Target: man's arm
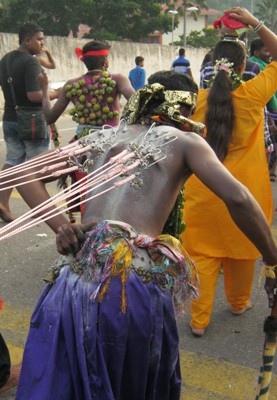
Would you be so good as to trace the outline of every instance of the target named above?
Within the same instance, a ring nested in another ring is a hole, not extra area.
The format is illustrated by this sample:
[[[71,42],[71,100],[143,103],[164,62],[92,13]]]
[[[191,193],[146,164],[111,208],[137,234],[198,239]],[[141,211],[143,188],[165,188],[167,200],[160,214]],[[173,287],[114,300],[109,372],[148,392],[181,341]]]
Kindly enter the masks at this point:
[[[125,76],[121,74],[112,74],[114,80],[116,81],[119,94],[122,94],[125,98],[127,101],[135,91],[131,84],[130,80]]]
[[[56,67],[55,61],[54,60],[49,51],[46,47],[43,47],[42,50],[45,55],[46,55],[47,59],[45,58],[41,55],[37,55],[36,57],[39,61],[41,65],[45,68],[50,69],[55,69]]]
[[[142,67],[141,76],[141,80],[140,84],[141,82],[141,86],[142,88],[145,84],[146,78],[146,73],[144,69]]]
[[[66,96],[65,86],[71,81],[66,82],[63,88],[61,88],[59,97],[52,108],[51,97],[48,90],[48,78],[45,73],[41,73],[38,77],[38,82],[41,88],[42,92],[42,105],[45,118],[47,123],[51,124],[57,121],[57,120],[66,108],[70,101]]]
[[[43,96],[41,91],[36,91],[32,92],[27,92],[26,94],[28,98],[31,102],[37,103],[41,103],[42,101]],[[49,91],[49,99],[52,100],[57,99],[59,96],[60,92],[59,90]]]
[[[36,182],[27,183],[26,185],[18,186],[17,189],[20,194],[24,200],[30,208],[34,208],[37,206],[50,199],[50,196],[46,189],[45,184],[41,181],[34,181]],[[47,221],[47,225],[56,233],[58,232],[58,228],[63,225],[70,225],[69,221],[65,218],[63,214],[61,214],[51,218]],[[55,205],[54,205],[47,209],[47,211],[56,209]],[[34,172],[34,178],[36,175]]]
[[[39,62],[36,57],[30,57],[27,62],[24,66],[24,78],[25,82],[26,94],[27,98],[32,102],[37,103],[42,103],[42,92],[38,83],[37,79],[42,70],[41,66]],[[49,93],[50,100],[53,100],[59,97],[60,90],[54,90]]]

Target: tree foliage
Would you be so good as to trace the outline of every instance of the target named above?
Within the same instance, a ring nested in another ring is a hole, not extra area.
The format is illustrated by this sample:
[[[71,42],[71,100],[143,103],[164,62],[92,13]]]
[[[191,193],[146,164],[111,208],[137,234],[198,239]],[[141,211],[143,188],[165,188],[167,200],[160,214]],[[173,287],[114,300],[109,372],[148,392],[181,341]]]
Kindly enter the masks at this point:
[[[8,0],[3,5],[3,12],[1,18],[1,30],[5,32],[17,33],[21,25],[28,22],[34,22],[43,27],[46,35],[52,35],[67,36],[71,30],[76,35],[78,25],[81,23],[91,26],[91,36],[103,39],[118,40],[131,39],[129,40],[138,41],[154,31],[169,32],[171,28],[171,17],[166,14],[161,14],[162,7],[161,6],[164,1],[154,0],[78,0],[77,2],[72,0]]]
[[[277,11],[276,13],[277,5],[277,0],[263,0],[262,2],[257,5],[257,10],[256,15],[259,19],[263,20],[268,27],[275,32],[277,31]]]
[[[196,48],[211,48],[215,46],[218,42],[221,39],[217,30],[205,28],[200,31],[191,31],[190,34],[187,39],[187,45]]]

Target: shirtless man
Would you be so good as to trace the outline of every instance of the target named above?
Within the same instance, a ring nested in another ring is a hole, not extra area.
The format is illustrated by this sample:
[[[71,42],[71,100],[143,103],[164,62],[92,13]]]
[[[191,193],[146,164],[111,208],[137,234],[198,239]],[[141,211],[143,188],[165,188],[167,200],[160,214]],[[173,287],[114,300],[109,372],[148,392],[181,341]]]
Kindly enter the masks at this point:
[[[189,121],[182,116],[192,110],[195,102],[195,91],[190,77],[170,71],[154,74],[150,79],[151,85],[136,92],[127,104],[125,117],[129,125],[122,124],[118,131],[106,129],[93,135],[96,150],[103,150],[90,167],[94,171],[124,149],[136,151],[137,159],[148,163],[148,169],[140,168],[133,185],[125,184],[87,202],[84,218],[85,224],[70,226],[66,219],[61,215],[49,219],[48,224],[57,234],[57,249],[63,256],[55,266],[55,283],[47,286],[39,301],[33,316],[24,355],[22,371],[16,399],[39,398],[43,400],[54,398],[137,400],[149,398],[156,400],[179,400],[181,388],[178,348],[178,336],[173,304],[181,310],[185,295],[194,294],[194,274],[193,263],[186,254],[182,254],[177,240],[166,235],[160,235],[177,196],[189,176],[194,173],[224,201],[235,223],[258,248],[266,264],[266,275],[273,273],[277,263],[277,250],[269,226],[261,209],[249,191],[232,176],[219,161],[207,143],[195,133],[178,129],[188,127]],[[49,197],[42,183],[37,181],[17,188],[32,208]],[[267,278],[266,285],[270,308],[274,305],[276,285],[276,278]],[[50,103],[47,97],[47,77],[41,76],[40,81],[44,95],[43,107],[46,113],[50,113]],[[244,9],[240,9],[242,21],[250,25],[253,20]],[[153,120],[157,121],[157,126],[150,126]],[[152,83],[161,82],[163,86]]]
[[[120,107],[120,98],[122,94],[127,101],[134,91],[127,77],[121,74],[111,74],[107,71],[108,67],[108,55],[110,46],[107,42],[94,40],[86,43],[81,50],[80,48],[75,49],[76,54],[81,61],[83,61],[87,69],[87,73],[67,81],[62,89],[59,97],[50,113],[46,111],[45,116],[48,124],[52,124],[59,118],[70,102],[75,106],[69,111],[74,121],[78,123],[77,136],[80,137],[88,133],[92,126],[101,126],[105,124],[113,126],[117,125],[119,121]]]

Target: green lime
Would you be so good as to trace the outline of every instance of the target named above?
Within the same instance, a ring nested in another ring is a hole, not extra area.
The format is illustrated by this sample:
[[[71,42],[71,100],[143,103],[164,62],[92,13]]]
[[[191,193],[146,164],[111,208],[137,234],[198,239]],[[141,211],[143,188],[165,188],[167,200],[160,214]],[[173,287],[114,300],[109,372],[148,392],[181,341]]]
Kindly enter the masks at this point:
[[[93,112],[89,114],[90,121],[91,120],[96,120],[97,118],[96,113],[93,113]]]
[[[86,97],[84,95],[80,95],[79,97],[79,101],[83,103],[84,102],[86,101]]]
[[[96,103],[96,105],[95,103],[93,107],[94,111],[96,111],[100,110],[100,105]]]
[[[108,113],[110,110],[108,106],[104,106],[102,109],[103,114],[104,113]]]
[[[110,94],[111,92],[112,94],[113,88],[114,87],[109,86],[106,88],[106,92]]]

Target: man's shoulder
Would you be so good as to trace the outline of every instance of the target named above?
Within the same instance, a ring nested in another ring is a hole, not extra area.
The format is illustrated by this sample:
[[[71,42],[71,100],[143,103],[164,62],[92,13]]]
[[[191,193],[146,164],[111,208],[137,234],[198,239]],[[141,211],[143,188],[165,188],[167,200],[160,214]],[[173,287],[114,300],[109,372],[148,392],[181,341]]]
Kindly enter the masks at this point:
[[[5,61],[10,58],[13,68],[21,68],[24,66],[22,65],[34,64],[40,66],[40,65],[39,61],[35,57],[28,53],[16,50],[15,50],[8,53],[2,58],[1,62],[3,61],[7,62]]]

